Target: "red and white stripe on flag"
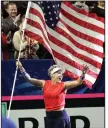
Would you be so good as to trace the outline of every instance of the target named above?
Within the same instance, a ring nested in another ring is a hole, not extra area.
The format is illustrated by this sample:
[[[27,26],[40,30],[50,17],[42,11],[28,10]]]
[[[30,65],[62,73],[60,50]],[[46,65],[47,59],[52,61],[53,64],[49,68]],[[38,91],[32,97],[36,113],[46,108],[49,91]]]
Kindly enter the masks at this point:
[[[100,17],[96,16],[96,14],[89,14],[83,10],[79,10],[74,7],[73,5],[68,2],[63,2],[61,5],[60,19],[57,24],[54,30],[48,27],[45,21],[43,12],[40,7],[36,4],[31,2],[31,4],[28,15],[27,16],[27,22],[25,30],[26,35],[42,43],[48,50],[53,56],[54,59],[57,64],[65,68],[66,72],[64,73],[70,77],[77,79],[76,78],[81,75],[81,71],[83,67],[83,64],[88,65],[89,69],[85,77],[85,79],[84,83],[90,88],[92,88],[92,86],[95,82],[98,76],[101,69],[103,58],[103,52],[104,32],[104,19]]]

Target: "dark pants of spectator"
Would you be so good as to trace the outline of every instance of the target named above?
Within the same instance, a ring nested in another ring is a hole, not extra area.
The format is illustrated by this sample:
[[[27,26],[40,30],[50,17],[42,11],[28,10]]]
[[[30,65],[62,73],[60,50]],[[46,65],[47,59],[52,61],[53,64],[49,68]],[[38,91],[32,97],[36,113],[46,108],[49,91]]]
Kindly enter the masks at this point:
[[[46,128],[71,128],[70,121],[70,119],[65,110],[61,111],[56,111],[46,112],[45,127]]]

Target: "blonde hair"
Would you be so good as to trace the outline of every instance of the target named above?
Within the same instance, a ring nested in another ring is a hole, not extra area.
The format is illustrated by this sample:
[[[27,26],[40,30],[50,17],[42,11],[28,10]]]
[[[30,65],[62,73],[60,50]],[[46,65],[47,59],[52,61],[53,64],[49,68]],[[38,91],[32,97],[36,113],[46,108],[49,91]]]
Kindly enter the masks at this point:
[[[49,67],[51,68],[48,69],[48,74],[51,78],[51,71],[55,68],[61,68],[61,67],[57,65],[53,65]]]

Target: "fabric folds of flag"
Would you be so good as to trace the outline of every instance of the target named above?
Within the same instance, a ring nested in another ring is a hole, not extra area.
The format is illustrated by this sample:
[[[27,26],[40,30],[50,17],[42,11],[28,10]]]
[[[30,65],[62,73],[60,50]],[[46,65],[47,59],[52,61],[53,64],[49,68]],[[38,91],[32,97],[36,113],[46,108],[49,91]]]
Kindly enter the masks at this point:
[[[98,76],[101,69],[103,58],[103,53],[104,31],[104,19],[100,17],[99,17],[95,14],[89,14],[83,10],[79,10],[74,7],[70,2],[64,2],[60,3],[56,2],[47,2],[44,4],[45,0],[44,2],[36,2],[38,3],[30,2],[29,5],[29,11],[27,15],[26,14],[27,21],[25,29],[25,34],[31,38],[32,38],[42,43],[52,55],[56,63],[61,66],[65,68],[65,75],[67,75],[72,78],[76,79],[77,77],[81,75],[81,71],[83,67],[83,64],[88,65],[89,69],[85,77],[85,79],[84,83],[90,88],[92,88],[92,86],[95,82]]]

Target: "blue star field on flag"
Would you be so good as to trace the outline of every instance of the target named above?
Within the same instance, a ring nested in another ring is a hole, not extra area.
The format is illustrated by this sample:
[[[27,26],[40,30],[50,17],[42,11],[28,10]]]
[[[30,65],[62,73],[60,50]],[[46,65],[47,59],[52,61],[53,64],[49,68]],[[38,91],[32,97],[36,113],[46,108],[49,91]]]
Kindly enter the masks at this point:
[[[59,14],[61,5],[61,1],[37,1],[39,2],[34,2],[39,5],[43,11],[45,18],[46,23],[50,28],[54,29],[59,19]]]

